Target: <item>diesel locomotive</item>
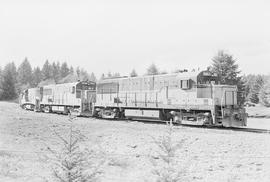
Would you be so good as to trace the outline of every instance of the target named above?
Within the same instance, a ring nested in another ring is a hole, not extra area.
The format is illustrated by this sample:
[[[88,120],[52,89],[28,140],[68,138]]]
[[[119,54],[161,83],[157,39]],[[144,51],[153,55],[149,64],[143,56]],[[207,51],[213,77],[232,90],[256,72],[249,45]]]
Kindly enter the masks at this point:
[[[92,116],[95,101],[96,93],[96,85],[94,82],[84,81],[80,81],[80,82],[57,84],[48,85],[36,88],[31,88],[23,91],[20,95],[20,106],[25,109],[45,112],[66,113],[73,112],[79,115],[84,116]]]
[[[192,125],[202,125],[232,127],[242,126],[246,126],[247,115],[244,108],[239,105],[237,99],[237,86],[233,85],[221,85],[218,76],[208,71],[194,71],[188,72],[186,70],[178,73],[132,77],[124,77],[104,79],[96,83],[87,81],[81,82],[51,85],[25,90],[21,95],[20,104],[23,108],[47,112],[57,112],[66,113],[76,111],[81,115],[86,116],[91,116],[103,118],[112,118],[145,119],[159,121],[172,121],[176,123]]]
[[[171,74],[118,78],[101,80],[97,82],[96,93],[95,114],[100,117],[107,118],[133,118],[137,119],[144,118],[166,121],[172,120],[177,123],[193,125],[209,125],[230,127],[233,126],[246,126],[247,115],[244,108],[240,107],[237,101],[237,86],[233,85],[223,85],[219,84],[218,76],[208,71],[193,71],[189,72],[185,71]]]

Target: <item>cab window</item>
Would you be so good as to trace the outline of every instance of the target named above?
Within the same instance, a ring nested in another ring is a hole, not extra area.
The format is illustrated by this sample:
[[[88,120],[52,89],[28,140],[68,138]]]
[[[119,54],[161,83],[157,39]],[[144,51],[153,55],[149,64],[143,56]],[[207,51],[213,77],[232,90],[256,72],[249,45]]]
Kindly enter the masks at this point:
[[[81,98],[81,90],[76,90],[76,98]]]
[[[75,92],[75,86],[73,86],[72,89],[72,94],[76,93]]]
[[[180,83],[180,88],[185,89],[189,89],[190,88],[190,84],[189,80],[181,80]]]

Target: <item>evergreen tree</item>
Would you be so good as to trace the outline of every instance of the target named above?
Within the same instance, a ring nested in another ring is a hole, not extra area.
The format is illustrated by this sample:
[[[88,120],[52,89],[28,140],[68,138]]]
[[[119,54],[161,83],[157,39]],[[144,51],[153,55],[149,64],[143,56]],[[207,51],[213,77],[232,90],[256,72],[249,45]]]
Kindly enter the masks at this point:
[[[101,80],[105,79],[105,74],[103,72],[100,79]]]
[[[91,81],[96,82],[97,81],[96,77],[93,72],[92,72],[90,76],[89,81]]]
[[[33,73],[33,85],[34,87],[38,86],[38,85],[42,80],[42,72],[39,67],[35,67],[37,68],[34,68]]]
[[[112,73],[110,71],[107,73],[107,77],[110,78],[112,77]]]
[[[221,83],[221,84],[236,85],[237,85],[238,89],[238,100],[239,104],[243,104],[245,98],[244,97],[244,93],[243,95],[245,89],[244,87],[244,83],[241,77],[242,76],[239,76],[240,71],[238,69],[239,66],[236,64],[236,60],[233,57],[233,56],[226,53],[222,50],[218,52],[218,54],[211,60],[213,61],[211,71],[212,69],[212,72],[217,74]]]
[[[260,91],[264,84],[264,79],[262,75],[258,75],[255,77],[255,81],[253,85],[252,85],[250,97],[250,101],[254,103],[259,103],[259,95]]]
[[[61,73],[60,72],[61,68],[59,60],[56,65],[58,72],[59,76],[58,74],[59,78],[60,80],[61,78]]]
[[[221,84],[227,84],[234,85],[238,83],[240,79],[241,78],[237,75],[241,72],[239,71],[238,70],[238,64],[237,66],[236,61],[233,57],[233,56],[226,53],[222,50],[218,52],[218,54],[211,60],[213,61],[212,68],[212,72],[217,73],[218,77],[220,78]]]
[[[54,131],[55,135],[59,141],[56,140],[57,148],[55,146],[51,146],[47,147],[51,154],[51,155],[46,156],[48,160],[47,161],[51,163],[51,167],[56,181],[65,182],[94,182],[99,181],[99,177],[102,172],[100,169],[103,164],[104,164],[104,160],[97,160],[97,156],[102,159],[102,155],[94,149],[89,150],[88,148],[82,148],[82,145],[80,143],[84,142],[86,137],[82,135],[80,131],[75,129],[72,123],[77,118],[70,115],[69,118],[70,123],[69,132],[67,136],[61,135],[58,132]],[[58,149],[60,145],[60,150]]]
[[[259,97],[260,103],[267,107],[270,107],[270,80],[268,79],[265,83],[261,89],[259,93]]]
[[[74,68],[71,66],[70,65],[69,71],[72,75],[74,72]]]
[[[237,88],[237,101],[238,103],[236,104],[243,105],[246,99],[245,94],[245,90],[244,79],[243,81],[242,77],[239,76],[236,84]]]
[[[60,71],[61,77],[62,78],[66,77],[69,73],[69,69],[67,63],[65,62],[63,63],[62,63]]]
[[[58,82],[61,78],[60,71],[60,65],[59,68],[57,64],[59,64],[54,62],[53,61],[52,68],[52,72],[53,78],[57,84]]]
[[[259,101],[259,94],[260,90],[263,86],[265,81],[265,76],[263,75],[252,75],[250,74],[246,76],[243,76],[245,86],[246,98],[247,101],[250,101],[254,103],[258,103]]]
[[[77,66],[76,71],[77,77],[80,78],[80,68],[78,67]]]
[[[1,86],[2,84],[2,88],[3,92],[1,98],[1,100],[8,100],[15,99],[17,95],[16,90],[16,75],[17,77],[16,67],[14,63],[12,62],[13,63],[8,63],[5,67],[2,74],[3,76]]]
[[[157,68],[155,64],[152,64],[148,67],[146,75],[155,75],[159,74],[158,68]]]
[[[43,74],[42,78],[43,80],[52,79],[53,77],[52,67],[49,62],[47,59],[42,68],[42,76]]]
[[[32,83],[32,68],[27,58],[24,59],[24,60],[18,68],[18,75],[17,80],[20,85],[28,85],[26,84],[31,85]]]
[[[245,76],[247,75],[245,75],[242,77],[244,82],[245,92],[246,101],[249,101],[251,97],[251,93],[252,95],[251,91],[253,87],[254,83],[255,85],[256,76],[254,75],[248,74],[250,75]]]
[[[86,73],[88,72],[83,69],[80,69],[80,75],[79,79],[82,81],[85,81],[90,79],[90,77],[88,73]]]
[[[135,70],[134,68],[130,74],[130,77],[137,77],[138,75]]]

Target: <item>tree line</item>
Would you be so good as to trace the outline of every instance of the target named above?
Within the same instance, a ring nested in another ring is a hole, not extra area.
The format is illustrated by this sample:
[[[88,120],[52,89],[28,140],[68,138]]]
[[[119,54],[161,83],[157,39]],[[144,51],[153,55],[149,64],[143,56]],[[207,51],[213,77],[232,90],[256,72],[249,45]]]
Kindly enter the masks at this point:
[[[238,100],[239,104],[243,104],[246,102],[250,102],[256,104],[260,103],[265,106],[270,107],[270,75],[254,75],[256,74],[241,75],[241,71],[239,70],[239,66],[236,62],[236,59],[231,55],[222,50],[221,50],[212,58],[212,62],[207,69],[211,72],[217,74],[220,80],[220,84],[233,85],[237,85],[238,91]],[[167,72],[160,72],[156,65],[152,63],[147,70],[146,75],[154,75],[163,74]],[[175,73],[184,71],[179,69],[174,71]],[[131,74],[136,71],[132,71],[130,76],[135,76]]]
[[[245,102],[249,102],[257,104],[260,103],[266,107],[270,107],[270,79],[269,75],[258,75],[250,74],[241,76],[238,64],[236,64],[236,59],[231,55],[223,51],[219,51],[217,55],[212,59],[212,65],[210,66],[210,70],[218,75],[221,81],[221,84],[237,85],[240,98],[238,95],[238,101],[242,104]]]
[[[61,63],[57,62],[50,63],[47,59],[42,68],[36,67],[32,69],[31,65],[26,57],[17,69],[13,62],[7,64],[2,71],[0,66],[0,100],[10,100],[15,99],[22,90],[32,87],[41,86],[50,84],[74,82],[78,80],[86,80],[95,81],[97,80],[93,72],[90,74],[83,69],[78,67],[75,69],[67,64],[66,62]],[[260,103],[270,108],[270,82],[269,75],[256,75],[252,74],[246,75],[241,75],[241,72],[235,58],[231,55],[222,50],[221,50],[212,58],[212,62],[207,69],[211,72],[217,74],[220,80],[220,84],[237,85],[239,93],[238,98],[239,103],[242,104],[245,102]],[[145,75],[151,75],[166,74],[166,71],[160,71],[157,66],[153,63],[146,70]],[[106,75],[102,74],[100,79],[115,78],[122,76],[117,72],[113,73],[109,71]],[[133,77],[139,76],[134,68],[128,76]],[[182,72],[183,70],[178,69],[173,72]]]
[[[17,68],[14,62],[7,63],[3,69],[0,66],[0,100],[11,100],[16,99],[21,91],[33,87],[42,86],[50,84],[67,83],[71,82],[75,82],[79,80],[83,81],[85,80],[96,81],[96,77],[95,77],[94,73],[89,74],[87,71],[79,67],[78,66],[75,70],[73,66],[69,66],[66,62],[61,63],[59,62],[54,62],[50,63],[47,59],[41,68],[38,66],[33,68],[26,57],[22,62]]]

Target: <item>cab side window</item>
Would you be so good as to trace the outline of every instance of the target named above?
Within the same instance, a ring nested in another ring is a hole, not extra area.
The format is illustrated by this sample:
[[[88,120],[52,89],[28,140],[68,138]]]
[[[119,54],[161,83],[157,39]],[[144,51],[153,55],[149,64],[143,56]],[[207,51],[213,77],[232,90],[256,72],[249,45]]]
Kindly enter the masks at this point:
[[[28,90],[26,90],[25,93],[25,101],[27,101],[28,103],[29,99]]]
[[[81,90],[76,90],[76,98],[81,98]]]
[[[180,88],[185,89],[189,89],[190,87],[190,81],[188,80],[181,80],[180,83]]]
[[[76,93],[75,92],[75,86],[73,86],[72,89],[72,94]]]

